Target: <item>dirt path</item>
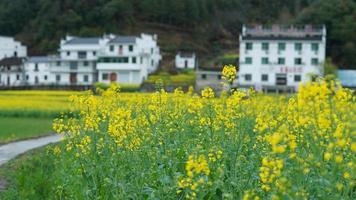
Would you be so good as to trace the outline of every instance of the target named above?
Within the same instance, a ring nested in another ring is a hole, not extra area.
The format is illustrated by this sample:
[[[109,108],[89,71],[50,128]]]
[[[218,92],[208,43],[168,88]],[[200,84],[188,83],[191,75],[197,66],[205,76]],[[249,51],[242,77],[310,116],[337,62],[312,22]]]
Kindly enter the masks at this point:
[[[42,137],[40,138],[21,141],[15,142],[0,146],[0,166],[19,155],[24,153],[30,150],[44,146],[51,143],[55,143],[60,141],[62,136],[58,135],[51,135],[53,136]],[[0,189],[1,191],[2,184],[0,179]]]

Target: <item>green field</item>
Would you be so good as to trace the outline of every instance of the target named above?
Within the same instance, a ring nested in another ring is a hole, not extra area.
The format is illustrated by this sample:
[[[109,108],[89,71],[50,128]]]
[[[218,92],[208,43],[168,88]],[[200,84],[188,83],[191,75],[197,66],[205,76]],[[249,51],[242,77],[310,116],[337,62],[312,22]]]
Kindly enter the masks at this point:
[[[81,94],[81,92],[69,91],[40,91],[32,90],[30,91],[0,91],[0,143],[6,143],[18,140],[42,136],[50,134],[52,131],[52,122],[54,118],[58,117],[60,113],[69,111],[70,103],[69,96]]]
[[[46,152],[47,148],[45,147],[28,152],[11,161],[3,166],[0,167],[0,200],[15,199],[47,199],[45,198],[51,191],[51,187],[47,186],[53,184],[54,179],[51,172],[54,168],[53,156],[48,155]],[[8,187],[6,191],[1,192],[1,186],[5,186]],[[36,192],[33,188],[36,188]]]
[[[25,117],[21,118],[13,117],[0,117],[0,144],[2,143],[6,143],[12,141],[19,140],[27,138],[37,137],[50,134],[52,131],[52,119],[50,118],[31,118]]]

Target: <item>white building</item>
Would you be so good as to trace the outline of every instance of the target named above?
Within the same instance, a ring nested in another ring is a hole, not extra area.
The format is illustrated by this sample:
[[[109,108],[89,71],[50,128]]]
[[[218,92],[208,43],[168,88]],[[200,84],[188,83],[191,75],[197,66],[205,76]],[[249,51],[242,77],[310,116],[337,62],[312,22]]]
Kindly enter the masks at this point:
[[[13,38],[12,37],[8,37],[0,36],[0,59],[11,57],[26,57],[27,55],[27,48]]]
[[[149,73],[156,71],[159,65],[161,58],[160,49],[157,43],[157,35],[142,34],[139,36],[125,36],[105,35],[102,37],[88,37],[88,38],[68,36],[60,42],[59,55],[40,57],[31,57],[25,62],[16,56],[24,55],[23,51],[16,51],[16,55],[10,58],[5,57],[3,60],[0,73],[2,80],[0,84],[9,86],[32,85],[90,85],[96,82],[111,83],[141,84],[147,78]],[[6,48],[0,47],[0,52],[5,52]]]
[[[325,59],[326,37],[326,31],[325,27],[317,27],[308,25],[299,27],[293,26],[286,27],[282,26],[274,25],[270,27],[266,27],[259,25],[253,26],[243,26],[240,38],[240,46],[239,77],[238,84],[242,87],[254,87],[258,90],[276,90],[283,89],[297,90],[299,83],[304,82],[311,79],[313,75],[323,76],[322,64]]]
[[[47,56],[36,56],[34,57],[29,57],[27,61],[24,64],[24,83],[27,85],[45,85],[54,84],[55,82],[54,77],[50,72],[50,65],[52,61],[51,57]]]
[[[175,67],[178,69],[195,69],[197,64],[197,61],[195,53],[183,52],[179,52],[175,57]]]
[[[100,54],[97,64],[98,76],[98,81],[104,83],[113,83],[111,82],[127,84],[140,84],[147,78],[149,73],[156,71],[161,60],[160,49],[157,43],[157,36],[155,35],[142,34],[138,37],[134,36],[115,36],[111,35],[105,37],[110,39],[105,46],[104,50]]]
[[[75,37],[67,36],[65,39],[61,40],[59,52],[59,56],[51,57],[50,68],[50,72],[54,78],[53,82],[58,85],[89,85],[97,81],[96,63],[98,58],[98,54],[102,51],[105,45],[105,41],[99,37],[93,37],[87,38]]]
[[[25,76],[23,68],[23,63],[24,65],[25,58],[14,57],[10,57],[8,58],[4,58],[0,60],[0,86],[18,86],[23,85],[24,81],[24,76]]]

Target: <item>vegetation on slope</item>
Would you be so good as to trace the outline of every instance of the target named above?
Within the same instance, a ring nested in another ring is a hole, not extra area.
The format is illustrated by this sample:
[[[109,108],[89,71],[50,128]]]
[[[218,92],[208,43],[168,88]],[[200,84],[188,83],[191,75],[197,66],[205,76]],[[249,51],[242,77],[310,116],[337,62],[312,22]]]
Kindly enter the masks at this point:
[[[136,34],[142,32],[159,32],[161,46],[165,54],[171,55],[179,49],[193,49],[205,55],[210,56],[219,53],[221,49],[236,48],[237,36],[243,23],[303,23],[326,24],[328,28],[328,47],[327,52],[339,66],[356,68],[356,60],[352,58],[356,51],[356,38],[355,34],[356,29],[355,16],[356,3],[352,0],[271,0],[267,1],[263,0],[154,0],[83,0],[79,1],[65,0],[1,0],[0,5],[0,35],[15,35],[29,46],[31,52],[36,54],[56,51],[59,39],[67,34],[86,36],[92,36],[110,32],[122,34]]]

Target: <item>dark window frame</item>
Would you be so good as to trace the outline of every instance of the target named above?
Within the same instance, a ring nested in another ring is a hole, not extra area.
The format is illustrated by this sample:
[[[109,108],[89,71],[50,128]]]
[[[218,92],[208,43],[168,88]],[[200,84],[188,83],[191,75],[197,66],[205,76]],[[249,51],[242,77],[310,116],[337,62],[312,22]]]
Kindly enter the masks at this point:
[[[245,64],[252,64],[253,62],[253,61],[252,57],[245,57]]]
[[[102,80],[109,80],[109,74],[107,73],[103,73],[102,76]]]
[[[269,63],[269,58],[267,57],[262,57],[261,60],[261,64],[264,65],[268,65]],[[265,61],[266,61],[266,62],[265,63]]]
[[[301,75],[297,74],[295,75],[294,76],[294,82],[301,82]]]
[[[263,82],[267,82],[269,77],[268,78],[268,74],[263,74],[261,75],[261,79]]]
[[[297,65],[302,65],[302,58],[295,58],[294,60],[294,64]],[[299,61],[301,62],[296,62]]]
[[[285,63],[285,58],[281,57],[279,57],[278,60],[278,64],[280,65],[284,65]],[[284,62],[281,62],[282,61]]]
[[[247,42],[245,48],[245,50],[253,50],[253,43],[251,42]]]
[[[278,51],[285,51],[286,47],[286,43],[282,42],[280,43],[278,43]]]
[[[249,81],[248,82],[252,81],[252,74],[245,74],[245,81]]]
[[[269,43],[265,42],[264,41],[261,45],[261,49],[264,51],[268,51],[269,49]]]

